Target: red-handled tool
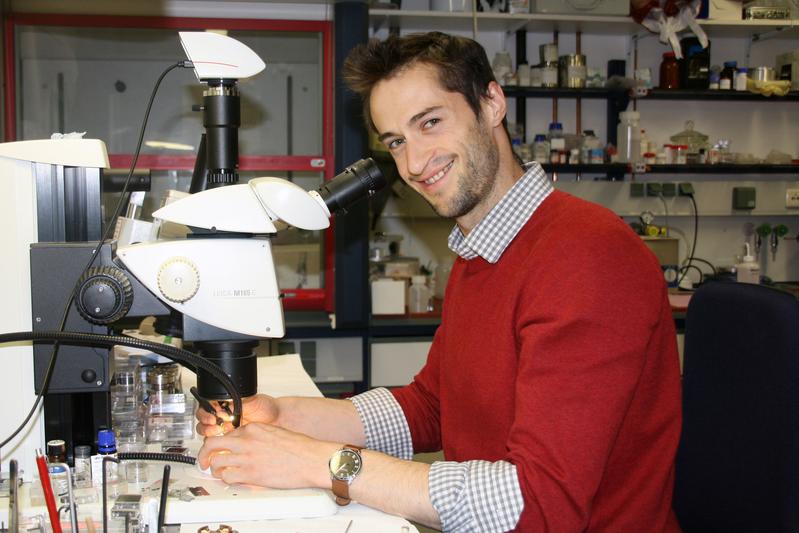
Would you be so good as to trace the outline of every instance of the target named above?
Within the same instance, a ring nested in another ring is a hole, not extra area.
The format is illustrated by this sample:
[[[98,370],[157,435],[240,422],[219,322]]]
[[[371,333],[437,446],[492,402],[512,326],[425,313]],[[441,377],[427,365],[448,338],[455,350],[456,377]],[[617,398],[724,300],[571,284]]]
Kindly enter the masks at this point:
[[[45,500],[53,531],[53,533],[62,533],[62,531],[59,514],[51,484],[46,461],[44,456],[41,451],[37,449],[37,454],[36,461]]]

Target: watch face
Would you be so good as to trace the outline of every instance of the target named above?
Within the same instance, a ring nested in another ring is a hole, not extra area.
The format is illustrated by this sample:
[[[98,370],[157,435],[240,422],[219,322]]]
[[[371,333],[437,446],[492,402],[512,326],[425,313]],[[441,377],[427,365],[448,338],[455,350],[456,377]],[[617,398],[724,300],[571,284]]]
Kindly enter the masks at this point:
[[[331,457],[329,465],[331,474],[334,478],[345,481],[351,481],[359,472],[361,468],[361,459],[360,455],[357,451],[346,448],[337,452]]]

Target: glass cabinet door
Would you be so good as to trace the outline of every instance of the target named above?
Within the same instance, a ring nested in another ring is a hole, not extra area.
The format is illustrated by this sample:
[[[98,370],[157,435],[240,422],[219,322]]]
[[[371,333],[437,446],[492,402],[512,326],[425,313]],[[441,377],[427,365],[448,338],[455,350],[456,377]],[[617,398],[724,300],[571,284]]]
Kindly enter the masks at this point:
[[[333,176],[332,131],[332,55],[329,22],[312,21],[280,21],[114,17],[76,17],[68,18],[43,15],[18,15],[14,20],[14,51],[6,51],[7,59],[13,59],[15,123],[10,136],[20,140],[49,138],[52,133],[86,132],[86,137],[105,141],[113,169],[129,169],[148,100],[159,75],[170,65],[186,58],[177,31],[219,30],[247,45],[266,62],[265,70],[253,78],[240,80],[241,124],[239,131],[240,184],[254,177],[274,176],[288,179],[311,191]],[[169,189],[188,190],[203,127],[203,113],[193,109],[202,104],[205,85],[198,82],[192,69],[174,69],[163,79],[151,110],[137,167],[150,170],[150,184],[141,216],[149,217]],[[284,290],[285,309],[332,309],[332,264],[331,232],[288,230],[279,232],[272,240],[280,287]],[[109,214],[116,200],[115,193],[106,193],[103,199]]]

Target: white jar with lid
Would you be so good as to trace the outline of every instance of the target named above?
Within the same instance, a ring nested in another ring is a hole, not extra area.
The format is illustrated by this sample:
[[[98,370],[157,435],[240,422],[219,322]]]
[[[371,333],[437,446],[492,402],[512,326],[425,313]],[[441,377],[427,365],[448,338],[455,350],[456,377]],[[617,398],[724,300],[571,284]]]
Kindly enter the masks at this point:
[[[737,91],[746,91],[747,87],[748,69],[745,67],[740,67],[736,72],[735,76],[734,89]]]
[[[738,282],[745,283],[760,284],[760,267],[754,256],[750,255],[750,250],[749,243],[745,243],[745,254],[742,259],[742,262],[735,265],[736,271],[736,278]]]

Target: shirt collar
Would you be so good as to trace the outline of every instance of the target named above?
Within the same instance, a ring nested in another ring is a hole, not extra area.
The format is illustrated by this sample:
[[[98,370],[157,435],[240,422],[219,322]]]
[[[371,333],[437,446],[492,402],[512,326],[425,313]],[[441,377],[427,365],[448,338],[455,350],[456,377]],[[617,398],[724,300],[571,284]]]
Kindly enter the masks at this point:
[[[479,256],[490,263],[497,263],[505,250],[535,211],[554,189],[549,179],[539,164],[534,162],[525,165],[526,170],[524,174],[468,235],[464,235],[457,224],[448,237],[448,247],[461,257],[468,260]]]

